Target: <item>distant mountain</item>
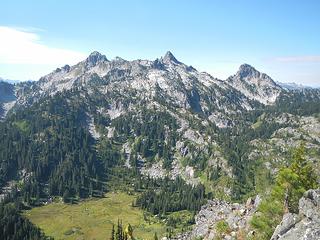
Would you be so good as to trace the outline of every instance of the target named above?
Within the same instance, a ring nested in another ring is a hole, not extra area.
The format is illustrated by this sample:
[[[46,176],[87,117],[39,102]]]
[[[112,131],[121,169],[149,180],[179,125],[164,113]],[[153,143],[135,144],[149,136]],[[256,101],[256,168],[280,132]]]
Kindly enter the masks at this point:
[[[231,115],[239,111],[254,109],[257,104],[273,104],[282,89],[274,83],[268,76],[259,72],[249,65],[242,65],[237,74],[231,77],[226,82],[213,77],[207,73],[199,72],[195,69],[177,60],[171,52],[168,52],[162,57],[153,61],[147,60],[140,60],[128,61],[118,57],[113,60],[108,60],[107,57],[97,52],[93,52],[87,59],[73,66],[66,65],[41,78],[29,86],[22,94],[18,96],[19,104],[29,104],[39,100],[44,96],[53,95],[64,90],[84,88],[94,90],[106,95],[107,92],[118,91],[124,92],[133,91],[137,92],[136,97],[140,99],[149,99],[149,104],[154,104],[154,98],[160,98],[169,105],[187,109],[206,115],[208,119],[219,126],[227,126]],[[126,94],[122,96],[126,99]],[[126,101],[132,101],[132,98]]]
[[[42,77],[38,81],[20,83],[15,86],[16,106],[28,106],[48,96],[53,96],[60,92],[73,90],[85,92],[90,95],[108,96],[117,93],[121,99],[110,99],[113,111],[120,111],[125,102],[134,110],[141,101],[148,101],[149,106],[162,105],[178,108],[179,111],[186,110],[202,115],[210,122],[221,128],[227,127],[234,124],[233,117],[240,112],[254,110],[261,105],[274,105],[284,89],[290,88],[275,82],[266,74],[260,72],[248,64],[241,65],[237,73],[224,81],[216,78],[205,72],[199,72],[194,68],[181,62],[169,51],[162,57],[154,60],[139,60],[128,61],[118,57],[110,61],[105,55],[95,51],[84,60],[73,66],[65,65]],[[12,102],[7,108],[14,106]],[[131,94],[135,94],[134,101]]]
[[[162,57],[153,61],[147,60],[139,60],[129,61],[119,58],[113,60],[109,60],[103,55],[97,52],[93,52],[87,59],[73,66],[66,65],[41,78],[23,89],[18,96],[18,101],[19,105],[31,104],[46,96],[55,94],[59,92],[74,89],[82,89],[89,92],[89,94],[97,94],[106,95],[118,92],[123,101],[133,103],[131,92],[135,92],[135,97],[134,102],[145,100],[149,100],[149,105],[164,104],[194,111],[194,112],[201,113],[208,117],[211,121],[220,126],[224,126],[228,125],[229,119],[228,115],[236,114],[237,111],[253,109],[255,104],[252,100],[226,83],[206,73],[201,73],[192,67],[184,64],[177,60],[170,51]],[[113,104],[120,107],[121,103],[118,102]],[[111,102],[116,102],[112,98]]]
[[[249,98],[260,102],[264,104],[273,104],[276,100],[282,90],[282,88],[273,81],[267,74],[261,73],[251,66],[247,64],[242,64],[237,73],[226,80],[226,82],[239,91]]]
[[[5,82],[13,84],[21,82],[22,81],[16,80],[5,79],[0,77],[0,82]]]
[[[39,81],[19,83],[16,87],[17,107],[32,104],[47,96],[52,96],[59,92],[75,89],[88,91],[90,95],[97,92],[102,95],[120,91],[123,101],[132,102],[129,92],[136,92],[135,100],[148,99],[150,105],[158,104],[178,107],[200,113],[207,117],[209,121],[220,127],[225,127],[232,124],[231,117],[240,111],[254,110],[259,104],[270,105],[275,103],[280,94],[285,88],[275,82],[267,75],[246,64],[241,65],[237,73],[224,81],[218,79],[205,72],[199,72],[194,68],[181,62],[169,51],[161,58],[154,60],[138,60],[128,61],[118,57],[110,61],[105,55],[95,51],[84,60],[73,66],[66,65],[42,77]]]
[[[290,83],[276,82],[278,85],[287,90],[299,90],[308,89],[312,89],[312,87],[303,85],[301,84],[293,83],[295,82]]]

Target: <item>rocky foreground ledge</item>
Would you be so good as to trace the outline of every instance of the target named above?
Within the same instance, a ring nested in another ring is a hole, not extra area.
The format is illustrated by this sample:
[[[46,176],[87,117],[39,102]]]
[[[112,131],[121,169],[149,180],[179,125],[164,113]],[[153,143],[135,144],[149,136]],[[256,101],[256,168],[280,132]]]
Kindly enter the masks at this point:
[[[196,223],[193,230],[177,235],[169,240],[187,240],[200,239],[209,240],[216,239],[219,235],[219,239],[229,240],[242,239],[255,234],[251,231],[250,222],[253,215],[256,211],[261,200],[258,195],[255,199],[249,198],[245,204],[232,203],[216,200],[210,200],[207,204],[203,205],[200,211],[195,217],[195,221]],[[287,213],[283,216],[283,219],[276,229],[271,239],[269,240],[320,240],[320,189],[315,190],[308,190],[299,201],[299,214]],[[220,226],[227,228],[224,234],[219,234],[219,228]],[[163,240],[168,240],[167,238],[163,238]]]
[[[253,215],[256,211],[261,199],[258,195],[254,198],[249,198],[245,204],[234,203],[230,203],[225,201],[215,200],[209,200],[206,204],[202,206],[200,211],[195,217],[195,225],[192,231],[186,232],[178,235],[170,240],[184,240],[203,239],[208,240],[215,239],[221,235],[219,231],[223,230],[224,232],[221,237],[228,240],[235,239],[240,239],[238,235],[248,231],[250,235],[249,225],[251,219]],[[163,240],[167,240],[167,238],[163,238]]]
[[[299,214],[295,214],[289,213],[285,214],[281,223],[277,227],[271,239],[272,240],[320,240],[320,189],[315,190],[311,190],[307,191],[304,195],[299,201]]]

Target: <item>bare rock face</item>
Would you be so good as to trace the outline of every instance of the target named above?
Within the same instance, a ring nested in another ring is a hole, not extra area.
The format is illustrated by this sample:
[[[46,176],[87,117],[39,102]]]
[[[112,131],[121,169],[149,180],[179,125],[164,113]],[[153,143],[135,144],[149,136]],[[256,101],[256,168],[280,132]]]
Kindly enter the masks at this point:
[[[201,207],[201,209],[195,217],[195,221],[196,223],[192,231],[178,235],[174,239],[184,240],[188,240],[200,238],[202,239],[209,240],[216,239],[218,233],[216,227],[218,223],[222,221],[228,225],[229,232],[224,233],[223,239],[237,239],[237,235],[239,231],[243,231],[249,232],[249,223],[253,214],[254,214],[261,200],[262,199],[258,195],[255,199],[249,198],[246,203],[247,204],[231,203],[223,201],[215,200],[208,201],[208,203]]]
[[[95,51],[84,60],[73,66],[66,65],[42,77],[31,84],[24,85],[16,96],[14,109],[30,105],[48,96],[52,96],[63,91],[80,91],[91,96],[97,94],[109,96],[115,93],[119,94],[134,106],[133,99],[130,94],[134,92],[135,101],[143,100],[160,105],[169,105],[184,110],[190,110],[196,113],[201,113],[208,117],[207,121],[213,123],[220,128],[225,128],[233,125],[232,117],[240,112],[254,109],[257,103],[273,104],[282,89],[275,84],[271,78],[259,72],[249,65],[242,65],[238,73],[225,81],[220,80],[204,72],[199,72],[194,68],[177,60],[171,52],[167,52],[162,58],[154,60],[139,60],[128,61],[118,57],[109,61],[106,56]],[[13,104],[4,105],[0,100],[0,116],[4,117]],[[114,116],[124,112],[122,108],[110,106],[108,113]]]
[[[242,93],[251,99],[255,100],[259,102],[267,105],[272,104],[275,102],[281,91],[281,87],[276,84],[267,74],[261,73],[251,66],[247,64],[240,65],[240,67],[238,72],[234,75],[230,77],[226,80],[229,84]]]
[[[16,101],[15,91],[15,87],[14,85],[0,80],[0,120],[5,117],[5,116],[9,110],[13,107]]]
[[[320,189],[315,190],[311,190],[307,191],[304,195],[299,201],[299,214],[295,214],[289,213],[284,215],[282,222],[277,227],[271,239],[272,240],[319,240],[320,238]]]

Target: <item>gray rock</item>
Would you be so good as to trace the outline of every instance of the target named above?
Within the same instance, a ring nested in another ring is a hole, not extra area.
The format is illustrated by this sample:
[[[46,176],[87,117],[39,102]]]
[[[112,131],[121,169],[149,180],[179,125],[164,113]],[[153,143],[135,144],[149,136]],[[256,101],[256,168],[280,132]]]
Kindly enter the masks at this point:
[[[271,239],[272,240],[276,240],[282,238],[280,237],[284,235],[292,228],[293,228],[296,223],[300,221],[299,215],[291,213],[286,213],[283,217],[282,221],[281,221],[280,225],[278,225]]]
[[[259,205],[260,204],[262,199],[261,198],[259,195],[257,195],[254,201],[254,208],[256,209]]]
[[[226,233],[223,237],[223,239],[229,239],[231,240],[236,239],[236,234],[239,229],[249,229],[249,223],[252,216],[256,210],[259,201],[253,200],[251,197],[246,204],[232,203],[227,202],[218,200],[211,200],[206,204],[202,206],[200,211],[195,217],[195,221],[196,223],[192,231],[177,236],[173,239],[185,240],[189,240],[194,239],[201,237],[206,240],[215,239],[217,236],[216,228],[216,224],[221,221],[225,221],[228,225],[230,229],[230,233]],[[254,199],[260,199],[260,197],[256,198]]]
[[[313,221],[314,221],[320,224],[320,189],[316,189],[318,190],[311,190],[307,191],[304,195],[304,197],[299,200],[299,213],[302,214]]]
[[[299,214],[295,214],[289,213],[285,214],[281,223],[277,227],[271,239],[272,240],[320,240],[320,189],[315,190],[311,190],[307,191],[304,195],[299,201]]]

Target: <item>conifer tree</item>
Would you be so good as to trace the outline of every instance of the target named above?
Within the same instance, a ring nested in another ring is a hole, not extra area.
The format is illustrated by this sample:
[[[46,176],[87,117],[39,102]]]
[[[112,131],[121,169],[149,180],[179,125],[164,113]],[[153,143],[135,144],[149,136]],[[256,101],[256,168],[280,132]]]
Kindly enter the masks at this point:
[[[114,239],[115,235],[115,230],[114,225],[113,223],[112,230],[110,240],[116,240]]]
[[[158,240],[158,237],[156,231],[154,235],[154,240]]]

